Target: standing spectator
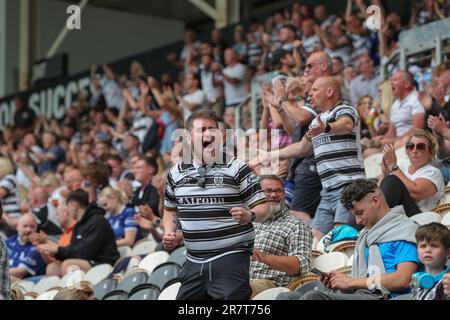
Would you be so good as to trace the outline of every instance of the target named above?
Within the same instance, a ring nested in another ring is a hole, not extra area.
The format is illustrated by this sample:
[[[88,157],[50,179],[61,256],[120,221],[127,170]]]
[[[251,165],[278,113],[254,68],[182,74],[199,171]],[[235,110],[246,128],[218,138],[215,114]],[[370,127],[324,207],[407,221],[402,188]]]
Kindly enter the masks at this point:
[[[307,19],[303,21],[302,26],[302,37],[303,47],[306,53],[306,56],[308,56],[313,52],[322,50],[321,49],[321,42],[319,37],[316,33],[315,31],[318,27],[312,19]]]
[[[297,33],[296,35],[297,29],[291,24],[284,24],[280,29],[279,33],[278,33],[281,46],[282,49],[292,52],[295,48],[294,42],[297,40]]]
[[[426,111],[425,114],[425,123],[427,123],[430,116],[437,117],[441,114],[445,121],[450,121],[450,68],[443,66],[438,67],[435,71],[435,75],[432,80],[430,90],[432,95],[425,94],[428,97],[424,98],[421,97],[423,94],[419,94],[419,98],[421,103],[424,107]],[[427,130],[431,130],[427,124],[426,126]]]
[[[313,150],[314,156],[317,161],[317,171],[320,177],[322,188],[321,199],[311,226],[315,237],[319,240],[332,229],[343,224],[355,225],[355,221],[348,210],[339,202],[340,193],[345,186],[360,178],[364,178],[364,169],[359,138],[360,131],[359,126],[359,118],[355,109],[340,100],[340,85],[333,77],[327,76],[318,78],[314,83],[310,92],[311,104],[318,108],[321,112],[311,123],[308,131],[302,140],[278,151],[265,153],[261,152],[258,162],[263,163],[273,161],[306,156]]]
[[[236,52],[237,53],[239,62],[244,62],[246,58],[248,50],[248,47],[244,36],[243,27],[239,25],[234,28],[233,38],[234,42],[233,44],[233,48]]]
[[[104,75],[101,81],[102,94],[103,94],[105,98],[106,104],[109,108],[113,108],[120,109],[123,103],[123,99],[122,95],[121,88],[116,78],[115,72],[112,68],[107,65],[103,65],[103,71]],[[92,71],[95,71],[96,69]]]
[[[358,57],[365,53],[369,53],[369,41],[364,28],[362,25],[361,20],[354,14],[350,14],[345,17],[347,32],[348,37],[352,40],[353,52],[351,55],[351,59],[354,60],[358,59]]]
[[[15,132],[17,136],[22,136],[28,133],[33,131],[35,126],[37,122],[37,117],[35,111],[28,106],[25,102],[23,98],[17,95],[14,99],[15,109],[14,120]]]
[[[17,226],[18,234],[8,238],[7,242],[9,261],[9,272],[11,276],[22,279],[31,276],[36,276],[44,274],[46,264],[39,253],[36,248],[31,242],[31,234],[37,231],[37,225],[33,216],[29,214],[24,214],[19,219]]]
[[[63,261],[61,265],[57,264],[52,266],[55,275],[61,276],[67,273],[69,266],[75,265],[85,272],[94,266],[99,264],[106,263],[113,265],[118,259],[119,255],[113,230],[108,222],[104,217],[105,211],[94,204],[89,205],[89,198],[88,193],[79,189],[72,192],[68,195],[67,202],[69,209],[74,212],[78,222],[74,228],[70,244],[66,247],[61,247],[54,243],[39,244],[38,248],[41,253],[54,256],[58,260]]]
[[[55,134],[51,132],[45,132],[42,137],[43,147],[42,152],[33,153],[39,160],[38,171],[37,171],[39,175],[43,175],[46,171],[55,172],[57,167],[57,166],[65,161],[65,152],[62,148],[57,145],[57,138]]]
[[[325,5],[317,5],[314,9],[314,17],[319,24],[320,22],[320,28],[324,30],[327,30],[331,25],[336,18],[336,16],[334,15],[329,15],[327,11],[327,9]]]
[[[205,93],[201,88],[201,80],[198,74],[190,73],[185,76],[184,83],[184,91],[186,92],[182,97],[181,90],[175,88],[175,94],[177,99],[179,103],[179,107],[183,110],[183,116],[184,122],[193,113],[201,109],[206,101],[206,97]]]
[[[21,213],[19,203],[18,192],[16,178],[13,174],[14,172],[13,165],[9,159],[1,157],[0,160],[0,203],[3,209],[4,213],[1,218],[0,223],[0,231],[4,236],[8,237],[15,233],[17,223]]]
[[[424,115],[425,111],[418,98],[418,94],[414,86],[414,79],[412,74],[406,71],[396,71],[391,79],[392,93],[396,99],[390,110],[390,120],[391,124],[387,133],[380,141],[383,144],[395,143],[396,148],[404,146],[411,134],[416,129],[423,129],[424,125]]]
[[[268,213],[268,207],[257,178],[246,164],[234,158],[227,163],[206,165],[203,148],[207,148],[205,152],[214,148],[213,131],[219,129],[215,115],[210,110],[192,115],[188,120],[186,127],[190,134],[188,141],[202,141],[203,150],[193,150],[191,155],[192,163],[181,162],[172,168],[167,177],[166,194],[164,216],[164,229],[163,244],[168,251],[176,245],[176,233],[179,219],[187,252],[187,261],[179,276],[181,286],[177,296],[178,300],[193,299],[249,299],[251,292],[249,281],[250,254],[255,238],[252,222],[264,220]]]
[[[374,68],[374,64],[369,54],[363,54],[358,58],[359,64],[359,69],[360,75],[353,79],[350,85],[351,99],[352,105],[356,106],[360,97],[367,95],[371,96],[375,100],[379,100],[378,87],[382,80],[380,77],[375,76]]]
[[[253,296],[266,289],[280,286],[285,287],[297,276],[307,273],[310,269],[312,239],[311,230],[299,219],[289,214],[289,211],[285,204],[283,182],[278,176],[272,175],[260,177],[261,188],[265,194],[269,204],[270,216],[262,222],[255,225],[255,229],[256,237],[252,260],[250,266],[250,272],[251,284],[253,291]]]
[[[227,66],[222,72],[225,94],[225,104],[226,108],[231,107],[235,107],[239,105],[245,98],[247,94],[245,83],[245,79],[247,70],[245,66],[239,62],[238,57],[236,51],[232,48],[227,48],[224,55],[226,66]]]

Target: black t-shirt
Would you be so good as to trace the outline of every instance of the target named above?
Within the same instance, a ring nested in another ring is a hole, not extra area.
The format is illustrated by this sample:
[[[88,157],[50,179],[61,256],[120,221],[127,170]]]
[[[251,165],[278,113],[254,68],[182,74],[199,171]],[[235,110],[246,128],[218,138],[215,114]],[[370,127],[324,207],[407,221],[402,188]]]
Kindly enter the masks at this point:
[[[138,189],[134,192],[133,197],[129,206],[134,207],[147,204],[153,211],[156,216],[161,217],[159,210],[159,195],[157,190],[153,185],[148,185]]]
[[[443,114],[442,115],[445,119],[445,121],[450,121],[450,101],[446,103],[443,107],[439,106],[435,99],[433,99],[433,102],[431,107],[430,110],[426,111],[425,116],[425,126],[428,131],[432,131],[431,130],[428,126],[427,122],[430,115],[435,116],[439,116],[439,114]]]
[[[31,109],[27,107],[24,108],[15,112],[14,119],[14,123],[16,127],[16,128],[23,129],[28,129],[32,127],[33,123],[36,118],[36,116],[35,112]]]

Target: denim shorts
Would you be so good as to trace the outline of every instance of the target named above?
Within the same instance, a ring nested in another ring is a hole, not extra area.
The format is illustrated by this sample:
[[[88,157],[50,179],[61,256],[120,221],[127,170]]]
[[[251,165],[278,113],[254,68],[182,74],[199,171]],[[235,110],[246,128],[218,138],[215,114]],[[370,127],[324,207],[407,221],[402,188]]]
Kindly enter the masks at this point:
[[[330,191],[322,190],[321,195],[321,200],[318,207],[316,211],[315,217],[310,226],[311,228],[319,230],[322,234],[326,234],[333,229],[333,225],[336,223],[343,224],[347,224],[352,226],[357,227],[355,218],[351,212],[344,207],[340,201],[341,191],[342,193],[343,187],[335,190]]]

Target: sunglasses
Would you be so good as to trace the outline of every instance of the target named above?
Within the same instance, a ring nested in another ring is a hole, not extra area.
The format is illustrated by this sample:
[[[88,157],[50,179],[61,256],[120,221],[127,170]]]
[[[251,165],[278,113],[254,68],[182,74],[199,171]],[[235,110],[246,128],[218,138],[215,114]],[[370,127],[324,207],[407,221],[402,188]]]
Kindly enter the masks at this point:
[[[354,202],[358,202],[362,199],[368,194],[371,193],[375,193],[375,190],[371,190],[373,191],[370,191],[365,194],[364,194],[359,197],[352,199],[352,201],[347,202],[342,205],[346,208],[346,209],[350,211],[350,210],[354,209],[353,201]]]
[[[408,142],[405,146],[406,150],[409,151],[413,151],[415,148],[417,151],[424,152],[426,149],[426,144],[422,142],[420,143],[415,144],[411,142]]]
[[[197,181],[197,185],[203,188],[205,188],[206,184],[206,176],[205,178],[206,172],[206,167],[202,166],[201,165],[198,169],[199,178],[198,176]]]
[[[313,68],[314,64],[312,63],[308,63],[310,64],[306,64],[305,69],[309,69]]]

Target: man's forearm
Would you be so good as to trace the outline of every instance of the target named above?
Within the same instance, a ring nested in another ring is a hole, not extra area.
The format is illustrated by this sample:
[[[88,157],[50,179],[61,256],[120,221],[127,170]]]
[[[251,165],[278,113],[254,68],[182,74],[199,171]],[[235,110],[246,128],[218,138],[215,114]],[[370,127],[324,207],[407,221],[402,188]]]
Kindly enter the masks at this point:
[[[295,158],[299,158],[307,156],[310,152],[312,147],[312,144],[304,139],[304,138],[299,142],[295,143],[284,148],[279,150],[272,151],[271,156],[272,160],[276,160],[277,156],[279,160],[281,160]]]
[[[264,263],[271,268],[279,271],[284,272],[290,275],[295,275],[300,273],[301,272],[301,268],[299,260],[294,256],[283,256],[267,255],[266,259],[265,259]]]
[[[164,231],[165,233],[176,232],[178,224],[177,213],[177,211],[174,211],[165,209],[164,211],[163,218],[163,223]]]

